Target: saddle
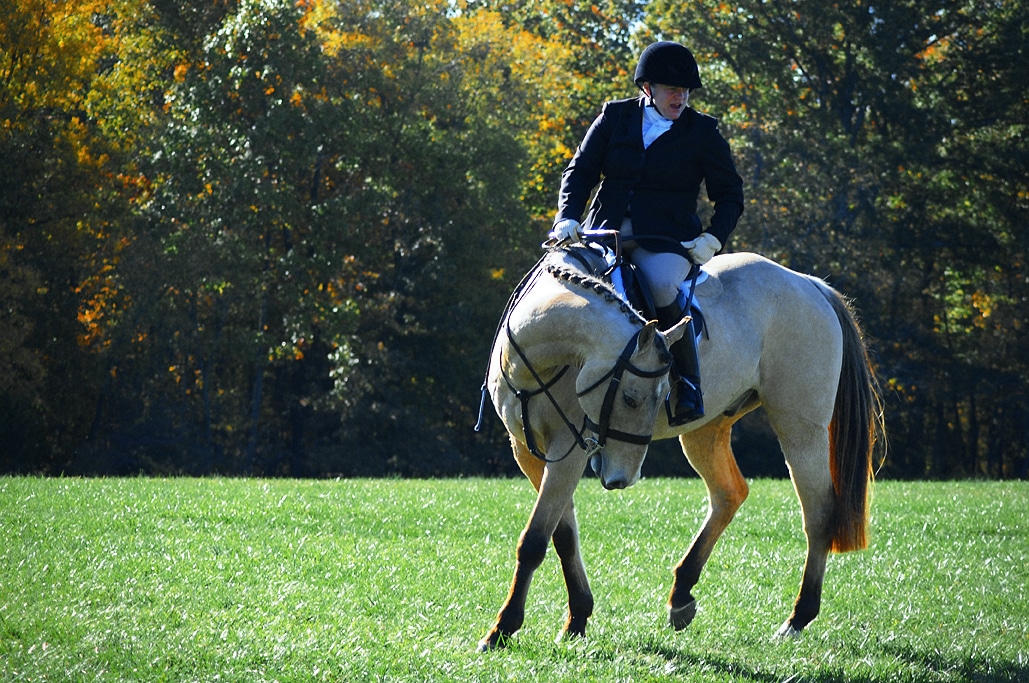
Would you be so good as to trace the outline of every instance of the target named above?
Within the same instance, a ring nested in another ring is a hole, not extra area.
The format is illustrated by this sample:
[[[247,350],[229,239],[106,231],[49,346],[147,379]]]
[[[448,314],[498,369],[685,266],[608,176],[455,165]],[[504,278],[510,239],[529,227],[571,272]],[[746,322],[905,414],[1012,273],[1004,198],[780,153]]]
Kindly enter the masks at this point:
[[[618,257],[614,249],[601,242],[590,242],[565,246],[566,251],[584,266],[588,273],[612,285],[642,317],[652,320],[657,318],[656,308],[648,286],[639,274],[635,265],[623,258]],[[694,264],[687,278],[680,287],[676,302],[684,312],[688,309],[695,322],[695,328],[698,338],[706,332],[704,317],[699,305],[693,295],[693,288],[708,277],[707,273],[699,266]]]

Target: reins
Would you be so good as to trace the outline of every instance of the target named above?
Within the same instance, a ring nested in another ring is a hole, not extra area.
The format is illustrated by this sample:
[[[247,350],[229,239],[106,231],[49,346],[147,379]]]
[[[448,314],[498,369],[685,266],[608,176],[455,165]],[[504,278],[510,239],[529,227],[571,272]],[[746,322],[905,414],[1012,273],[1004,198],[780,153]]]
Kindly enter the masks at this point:
[[[510,314],[524,294],[539,276],[545,255],[526,275],[515,289],[502,315],[491,348],[495,348],[501,329],[505,330],[509,342],[536,382],[537,388],[529,390],[516,387],[501,366],[501,374],[509,389],[519,401],[526,447],[533,456],[545,462],[558,462],[568,457],[576,446],[584,450],[588,458],[605,448],[608,439],[639,445],[648,445],[652,439],[652,434],[633,434],[612,428],[610,422],[618,389],[625,371],[642,378],[658,378],[667,374],[671,368],[671,362],[656,370],[641,370],[630,361],[638,343],[642,328],[636,331],[625,346],[611,370],[591,385],[576,394],[579,399],[608,382],[598,421],[594,422],[584,410],[584,426],[577,429],[551,392],[551,388],[557,384],[570,368],[567,364],[550,381],[544,381],[516,340],[510,326]],[[572,435],[575,442],[561,458],[548,459],[538,446],[530,424],[529,401],[540,394],[546,396]],[[474,431],[481,431],[487,394],[488,371],[481,389],[481,399],[478,420]],[[621,258],[618,232],[605,231],[603,236],[615,236],[617,257]],[[597,437],[583,437],[586,428],[593,431]]]
[[[508,387],[520,401],[521,414],[526,446],[532,455],[545,462],[558,462],[568,457],[576,444],[590,456],[602,447],[597,439],[586,440],[582,435],[584,428],[577,430],[550,391],[550,387],[554,386],[564,375],[571,366],[565,365],[550,382],[545,383],[535,369],[522,349],[515,340],[508,321],[506,327],[509,342],[528,369],[539,386],[537,390],[521,390],[514,386],[506,372],[501,368],[501,374]],[[557,459],[549,459],[538,447],[529,422],[529,399],[541,393],[546,396],[574,437],[575,443],[564,455]],[[587,417],[584,423],[590,422]]]
[[[541,266],[548,254],[544,254],[534,266],[528,270],[519,283],[514,289],[505,306],[490,346],[491,352],[500,336],[501,329],[507,325],[511,311],[524,294],[531,282],[538,278],[541,271]],[[489,360],[486,373],[481,389],[481,396],[478,417],[474,430],[478,432],[482,430],[486,402],[488,394],[488,388]]]
[[[515,288],[506,305],[495,333],[491,349],[495,347],[502,329],[506,331],[509,342],[529,370],[539,387],[534,390],[525,390],[516,388],[505,372],[501,371],[504,380],[508,387],[519,400],[526,445],[532,455],[546,462],[557,462],[568,457],[576,445],[583,449],[590,456],[598,450],[598,441],[594,439],[586,439],[582,435],[586,428],[585,424],[581,429],[576,429],[551,393],[550,388],[556,384],[571,367],[566,365],[548,383],[543,380],[516,341],[510,327],[510,314],[526,292],[543,271],[541,266],[548,254],[544,255],[526,274]],[[538,446],[529,422],[529,399],[542,394],[546,396],[573,435],[575,442],[564,455],[557,459],[548,459]],[[480,409],[474,430],[478,433],[482,429],[488,392],[488,370],[481,388]]]
[[[636,331],[625,346],[613,368],[590,386],[575,395],[580,398],[602,386],[604,382],[608,383],[598,422],[594,422],[584,410],[584,429],[577,430],[549,390],[571,366],[564,366],[550,382],[544,382],[514,338],[509,326],[507,326],[508,339],[518,355],[529,370],[540,388],[532,391],[518,389],[502,369],[502,375],[509,388],[519,399],[521,404],[523,429],[527,448],[537,458],[545,462],[558,462],[568,457],[575,445],[558,459],[548,459],[536,444],[529,421],[528,404],[530,398],[542,394],[547,397],[573,436],[576,444],[590,457],[604,448],[608,439],[646,446],[652,439],[652,434],[633,434],[609,427],[617,390],[626,371],[643,378],[659,378],[669,373],[671,363],[653,371],[642,370],[631,363],[631,357],[637,346],[642,329]],[[594,432],[596,437],[584,438],[581,433],[587,428]]]

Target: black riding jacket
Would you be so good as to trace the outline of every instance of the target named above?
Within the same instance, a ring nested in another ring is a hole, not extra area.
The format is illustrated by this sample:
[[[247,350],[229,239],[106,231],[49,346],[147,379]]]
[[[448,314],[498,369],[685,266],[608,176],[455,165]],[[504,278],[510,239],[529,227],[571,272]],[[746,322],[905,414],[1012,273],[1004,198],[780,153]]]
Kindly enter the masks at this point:
[[[725,245],[743,210],[742,180],[735,168],[728,143],[717,130],[717,120],[687,107],[671,127],[645,149],[642,134],[643,109],[646,105],[641,98],[606,102],[563,173],[556,222],[569,218],[580,221],[591,192],[597,183],[601,183],[584,222],[586,228],[618,230],[624,218],[631,214],[634,234],[670,236],[675,242],[640,242],[649,251],[686,253],[674,243],[695,238],[704,230],[696,214],[700,184],[704,183],[708,197],[714,204],[714,211],[708,231]]]

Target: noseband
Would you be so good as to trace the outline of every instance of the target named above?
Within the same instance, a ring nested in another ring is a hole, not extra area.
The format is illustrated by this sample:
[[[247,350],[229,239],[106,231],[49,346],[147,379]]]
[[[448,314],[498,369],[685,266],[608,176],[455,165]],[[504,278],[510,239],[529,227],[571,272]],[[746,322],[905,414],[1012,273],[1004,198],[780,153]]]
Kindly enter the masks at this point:
[[[601,386],[604,382],[610,380],[602,404],[599,424],[592,421],[587,414],[584,419],[587,427],[597,434],[597,450],[601,450],[605,447],[607,438],[639,445],[648,445],[652,439],[652,434],[641,435],[624,432],[610,427],[610,419],[617,391],[625,370],[640,378],[657,378],[668,374],[671,368],[671,362],[662,368],[649,371],[643,370],[632,364],[630,360],[642,330],[637,330],[624,349],[612,369],[592,385],[576,394],[579,399]]]
[[[526,445],[531,454],[545,462],[559,462],[571,454],[571,449],[558,459],[548,459],[536,443],[529,422],[529,399],[542,393],[547,397],[573,435],[576,444],[590,457],[604,449],[608,439],[639,445],[648,445],[652,439],[652,434],[634,434],[611,428],[610,421],[617,390],[626,371],[640,378],[656,378],[666,375],[671,369],[671,362],[656,370],[644,370],[631,363],[631,357],[637,345],[642,329],[636,331],[624,348],[612,369],[594,383],[576,394],[579,399],[608,382],[598,422],[593,421],[587,413],[584,417],[584,426],[577,430],[551,393],[550,388],[556,384],[570,367],[565,365],[549,383],[543,381],[515,339],[508,323],[507,334],[510,344],[527,367],[539,386],[533,390],[523,390],[516,388],[502,369],[502,375],[509,388],[520,401],[522,422]],[[587,428],[595,433],[595,437],[584,438],[583,434]]]

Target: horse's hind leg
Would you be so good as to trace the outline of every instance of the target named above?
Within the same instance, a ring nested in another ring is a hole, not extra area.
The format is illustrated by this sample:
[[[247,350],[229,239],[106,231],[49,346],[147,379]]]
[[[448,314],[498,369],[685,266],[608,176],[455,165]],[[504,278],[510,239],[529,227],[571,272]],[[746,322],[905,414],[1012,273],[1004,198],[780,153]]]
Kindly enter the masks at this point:
[[[694,618],[696,611],[696,601],[691,592],[695,585],[718,540],[748,495],[748,487],[737,465],[731,449],[730,437],[733,419],[722,417],[695,431],[680,435],[680,442],[688,460],[705,482],[709,497],[709,510],[702,527],[685,555],[674,570],[674,580],[668,604],[670,624],[677,630],[684,629]]]
[[[792,613],[779,629],[777,636],[788,637],[796,635],[816,618],[820,610],[823,581],[832,540],[832,533],[835,510],[835,496],[828,461],[828,428],[815,424],[792,424],[785,430],[773,418],[772,423],[778,434],[802,509],[805,535],[807,540],[807,552],[801,585]]]
[[[593,602],[579,551],[579,539],[572,496],[586,464],[577,451],[558,462],[544,463],[532,456],[521,442],[512,439],[516,461],[538,492],[537,500],[526,526],[521,535],[516,553],[516,566],[508,596],[500,610],[495,623],[479,643],[479,652],[503,647],[505,640],[516,632],[522,625],[528,592],[534,573],[544,559],[548,544],[552,538],[561,561],[569,594],[569,617],[562,632],[571,635],[584,635],[587,621],[592,612]],[[564,448],[571,448],[572,444],[552,444],[554,452],[565,452]]]

